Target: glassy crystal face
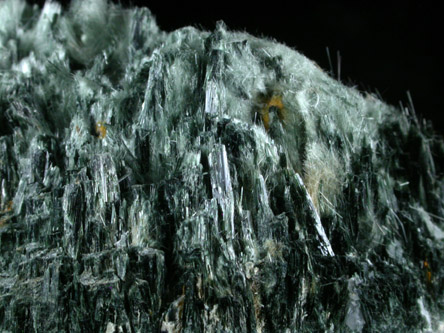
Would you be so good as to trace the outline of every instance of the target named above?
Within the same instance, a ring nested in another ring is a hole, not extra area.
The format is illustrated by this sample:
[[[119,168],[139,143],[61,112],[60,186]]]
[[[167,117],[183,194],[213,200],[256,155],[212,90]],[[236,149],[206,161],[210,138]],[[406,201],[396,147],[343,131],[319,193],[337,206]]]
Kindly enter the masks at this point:
[[[169,33],[160,31],[148,9],[126,9],[100,1],[77,1],[65,12],[56,2],[47,2],[42,9],[14,0],[0,2],[0,329],[5,332],[191,332],[438,331],[443,328],[444,286],[443,256],[444,222],[444,142],[417,120],[410,109],[399,110],[335,80],[306,57],[282,44],[230,30],[221,23],[211,33],[188,27]]]

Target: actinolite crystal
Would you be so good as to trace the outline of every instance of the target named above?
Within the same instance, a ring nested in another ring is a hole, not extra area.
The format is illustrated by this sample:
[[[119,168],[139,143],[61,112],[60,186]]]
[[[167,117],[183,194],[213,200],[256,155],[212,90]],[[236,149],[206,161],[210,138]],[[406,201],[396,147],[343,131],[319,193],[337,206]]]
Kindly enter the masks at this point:
[[[444,201],[444,144],[428,126],[418,122],[411,108],[397,109],[336,81],[303,55],[281,44],[228,30],[221,22],[212,33],[188,27],[169,33],[160,31],[148,9],[126,9],[100,1],[75,1],[66,12],[56,2],[47,2],[41,10],[18,0],[0,1],[0,328],[2,332],[327,332],[436,331],[444,327]]]

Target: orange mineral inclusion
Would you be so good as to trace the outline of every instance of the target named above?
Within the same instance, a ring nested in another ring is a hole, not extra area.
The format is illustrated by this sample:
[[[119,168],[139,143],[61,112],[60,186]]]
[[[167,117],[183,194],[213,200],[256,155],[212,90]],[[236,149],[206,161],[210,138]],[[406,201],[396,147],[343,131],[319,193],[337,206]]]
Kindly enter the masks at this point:
[[[282,101],[282,97],[274,95],[267,101],[261,111],[261,116],[263,124],[266,130],[268,131],[270,126],[270,115],[269,117],[270,108],[274,107],[277,108],[278,114],[280,121],[284,121],[284,106]]]
[[[432,277],[431,269],[429,264],[426,259],[423,263],[423,265],[426,270],[426,279],[428,283],[431,283]]]
[[[102,122],[98,122],[96,125],[96,126],[95,130],[98,137],[98,138],[102,139],[105,138],[106,134],[106,127],[104,123]]]

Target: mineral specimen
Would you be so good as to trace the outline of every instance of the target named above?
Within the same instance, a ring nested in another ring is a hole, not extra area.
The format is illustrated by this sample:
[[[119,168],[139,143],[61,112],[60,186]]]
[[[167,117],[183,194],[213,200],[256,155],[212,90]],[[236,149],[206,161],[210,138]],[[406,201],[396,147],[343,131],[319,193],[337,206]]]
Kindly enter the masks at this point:
[[[1,332],[330,332],[433,331],[444,330],[444,181],[444,143],[427,124],[417,121],[412,108],[398,109],[336,81],[307,58],[282,44],[231,31],[220,22],[212,33],[188,27],[169,33],[160,31],[148,9],[125,9],[102,0],[74,1],[66,12],[57,3],[48,1],[42,9],[19,0],[0,1],[0,328]]]

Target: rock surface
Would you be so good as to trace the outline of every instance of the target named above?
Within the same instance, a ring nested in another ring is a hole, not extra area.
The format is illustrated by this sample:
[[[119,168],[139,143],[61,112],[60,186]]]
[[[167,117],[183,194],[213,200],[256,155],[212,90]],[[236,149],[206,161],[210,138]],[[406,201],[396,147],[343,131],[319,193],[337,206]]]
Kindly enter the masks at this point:
[[[444,211],[444,141],[436,137],[428,124],[417,121],[412,108],[397,109],[332,79],[310,60],[282,44],[231,31],[221,22],[212,33],[188,27],[169,33],[160,31],[148,9],[124,9],[103,1],[75,1],[65,13],[56,2],[47,2],[42,9],[17,0],[0,2],[0,326],[1,332],[202,332],[437,331],[444,329],[444,271],[443,267]]]

